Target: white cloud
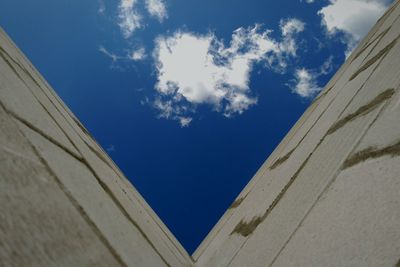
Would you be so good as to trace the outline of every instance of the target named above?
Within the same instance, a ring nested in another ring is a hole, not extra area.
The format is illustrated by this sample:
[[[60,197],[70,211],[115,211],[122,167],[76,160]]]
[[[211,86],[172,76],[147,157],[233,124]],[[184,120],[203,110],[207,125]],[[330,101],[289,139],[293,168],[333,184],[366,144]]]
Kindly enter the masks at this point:
[[[143,22],[143,16],[139,12],[137,7],[138,3],[138,0],[120,0],[118,7],[118,24],[123,34],[124,38],[130,38],[134,32],[138,29],[145,27],[145,25]],[[149,12],[150,16],[155,17],[161,22],[168,17],[166,6],[164,0],[145,0],[145,9]],[[104,3],[99,10],[104,13]]]
[[[280,29],[282,33],[283,39],[283,40],[280,44],[280,49],[293,56],[296,56],[297,50],[297,43],[295,38],[293,37],[298,33],[304,31],[305,26],[304,22],[294,18],[290,18],[292,19],[281,20],[280,23]]]
[[[302,97],[308,98],[313,96],[317,93],[322,90],[322,88],[318,86],[317,81],[318,74],[316,74],[311,71],[304,68],[300,68],[295,71],[295,75],[294,86],[292,86],[292,90],[296,93]]]
[[[123,55],[119,55],[115,53],[110,51],[103,46],[99,46],[99,51],[111,59],[112,62],[111,67],[114,69],[124,70],[124,66],[126,66],[126,63],[133,61],[140,61],[144,60],[148,57],[147,56],[145,48],[142,47],[128,51],[127,52],[127,53]]]
[[[99,46],[99,51],[108,57],[112,59],[111,60],[113,61],[114,64],[117,60],[121,59],[121,57],[109,51],[103,46]]]
[[[188,111],[188,106],[180,106],[175,104],[173,100],[169,100],[161,99],[161,97],[157,97],[153,104],[154,108],[158,110],[159,114],[159,118],[170,119],[178,121],[180,123],[181,127],[185,127],[189,126],[192,120],[192,118],[183,114]],[[148,100],[147,103],[143,103],[148,104]]]
[[[325,60],[320,69],[320,75],[326,75],[330,73],[333,69],[333,61],[334,57],[332,55],[330,56]]]
[[[182,128],[183,127],[188,127],[190,124],[192,120],[192,118],[186,117],[180,117],[179,122]]]
[[[252,59],[258,51],[252,51],[239,55],[231,55],[236,52],[233,44],[231,48],[225,49],[222,44],[218,42],[212,34],[201,36],[197,36],[193,34],[179,32],[168,38],[159,38],[156,43],[157,48],[156,53],[156,57],[158,64],[158,82],[156,86],[157,91],[164,95],[170,95],[174,100],[174,104],[183,100],[195,104],[199,104],[206,103],[211,105],[217,110],[221,110],[228,116],[235,112],[241,112],[257,101],[249,95],[248,81],[251,68]],[[211,50],[221,56],[219,65],[215,62]]]
[[[281,31],[283,36],[291,36],[296,33],[304,31],[305,23],[295,18],[290,18],[292,19],[281,20],[280,25]]]
[[[327,28],[329,34],[332,35],[339,31],[343,31],[347,36],[346,41],[348,48],[347,55],[353,50],[358,42],[367,34],[370,29],[387,8],[389,1],[387,0],[330,0],[330,4],[319,11],[318,14],[322,16],[322,22]]]
[[[165,3],[163,0],[146,0],[146,8],[150,15],[157,18],[160,22],[161,22],[168,17],[168,16]]]
[[[127,38],[131,37],[134,31],[142,27],[141,21],[142,19],[141,15],[136,11],[135,6],[138,2],[135,0],[121,0],[118,7],[118,15],[119,25],[124,37]]]
[[[257,99],[251,91],[249,86],[250,82],[250,76],[254,64],[262,62],[266,66],[274,69],[277,64],[280,69],[285,68],[287,59],[296,55],[297,46],[294,35],[304,30],[304,23],[295,19],[281,21],[282,41],[279,42],[269,37],[270,31],[261,29],[260,25],[248,28],[239,28],[233,32],[231,41],[228,47],[212,33],[202,35],[179,31],[170,36],[165,37],[161,36],[156,39],[156,47],[154,53],[157,69],[158,81],[155,87],[160,97],[156,99],[154,105],[160,112],[160,117],[177,120],[182,124],[183,117],[186,126],[191,120],[187,112],[193,111],[197,105],[206,104],[216,111],[222,112],[226,117],[236,114],[240,114],[256,103]]]
[[[128,58],[134,61],[140,61],[145,59],[147,55],[146,56],[146,51],[144,47],[141,47],[137,49],[132,51],[128,54]]]
[[[315,96],[319,92],[323,89],[318,84],[318,78],[321,76],[327,75],[333,71],[334,65],[333,61],[335,57],[329,56],[320,67],[321,68],[315,69],[297,68],[294,73],[294,80],[287,84],[291,88],[293,92],[304,98],[311,98]]]
[[[317,85],[317,77],[318,75],[304,68],[301,68],[296,70],[295,75],[294,85],[292,88],[293,92],[294,92],[302,97],[308,98],[313,96],[317,93],[323,89]]]

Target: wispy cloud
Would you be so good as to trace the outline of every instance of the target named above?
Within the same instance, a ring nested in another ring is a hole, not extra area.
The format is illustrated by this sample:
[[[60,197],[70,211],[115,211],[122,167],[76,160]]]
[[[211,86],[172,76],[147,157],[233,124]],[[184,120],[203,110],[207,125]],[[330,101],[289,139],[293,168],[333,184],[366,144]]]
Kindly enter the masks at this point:
[[[160,118],[169,119],[173,120],[178,121],[182,128],[183,127],[187,127],[191,124],[192,118],[188,116],[183,115],[188,112],[189,107],[181,105],[176,105],[176,103],[172,100],[163,99],[159,95],[152,104],[155,109],[159,112],[158,117]],[[146,104],[150,102],[147,99],[147,103],[143,103]]]
[[[136,11],[135,7],[138,1],[134,0],[121,0],[118,7],[118,18],[119,22],[118,24],[122,32],[124,37],[127,38],[131,37],[134,31],[142,27],[142,16]]]
[[[333,69],[333,63],[334,55],[333,57],[332,55],[328,57],[321,66],[319,71],[320,75],[326,75],[330,73]]]
[[[296,69],[295,74],[295,78],[293,82],[294,84],[295,85],[291,86],[292,90],[301,97],[308,98],[315,96],[316,93],[321,92],[322,88],[318,86],[317,81],[318,74],[304,68],[299,68],[301,69]]]
[[[179,122],[182,127],[188,127],[190,124],[192,120],[192,118],[188,117],[180,117]]]
[[[333,35],[340,31],[346,35],[343,40],[347,45],[346,57],[348,56],[358,43],[367,33],[380,16],[384,13],[390,1],[386,0],[330,0],[330,3],[319,11],[318,14],[322,16],[322,22],[326,27],[329,35]]]
[[[333,64],[334,56],[329,56],[318,69],[314,69],[300,68],[296,68],[294,72],[294,79],[289,83],[287,85],[294,93],[304,98],[312,98],[323,89],[323,88],[318,85],[318,79],[322,76],[328,75],[332,72],[334,68],[334,62]]]
[[[103,46],[99,46],[99,51],[111,59],[113,63],[117,62],[117,61],[122,58],[121,57],[109,51]]]
[[[126,39],[131,37],[136,30],[143,28],[146,26],[143,22],[145,18],[138,8],[139,4],[140,4],[138,0],[120,0],[118,7],[118,24],[121,30],[123,35]],[[164,21],[168,16],[166,5],[164,0],[143,0],[147,11],[151,17],[155,17],[160,23]],[[100,6],[104,7],[104,3]],[[105,9],[101,9],[103,13]]]
[[[119,55],[115,53],[110,51],[103,46],[101,46],[103,45],[99,46],[99,52],[100,52],[106,56],[111,59],[112,65],[110,66],[114,69],[124,70],[124,64],[128,63],[132,61],[141,61],[146,60],[147,56],[145,48],[142,47],[130,50],[127,51],[126,54]]]
[[[166,6],[164,1],[162,0],[146,0],[145,4],[146,6],[146,8],[150,15],[156,18],[161,22],[168,17]]]
[[[223,42],[211,33],[203,35],[188,32],[178,31],[169,37],[161,36],[156,39],[156,48],[154,52],[154,57],[157,63],[157,69],[158,81],[155,88],[159,95],[154,105],[161,112],[159,117],[181,121],[184,117],[185,126],[189,124],[191,120],[190,113],[194,111],[197,105],[206,104],[216,111],[222,113],[227,117],[237,114],[241,114],[251,106],[257,103],[257,98],[250,89],[249,85],[251,72],[255,63],[263,63],[263,65],[272,69],[281,71],[286,67],[288,58],[296,56],[297,45],[295,39],[295,35],[304,30],[304,23],[296,19],[289,19],[281,22],[282,41],[277,41],[270,37],[270,30],[265,30],[259,25],[247,28],[239,28],[233,32],[230,44],[226,47]]]
[[[128,58],[134,61],[139,61],[143,60],[147,57],[145,48],[144,47],[140,47],[140,48],[130,51],[129,55],[128,53]]]
[[[295,18],[291,18],[289,19],[285,19],[280,21],[280,28],[283,36],[288,37],[293,36],[293,34],[304,31],[305,25],[305,23]]]
[[[295,18],[291,18],[289,19],[285,19],[280,21],[280,28],[283,38],[283,40],[279,43],[280,49],[280,51],[284,52],[283,54],[284,56],[288,54],[294,57],[297,55],[298,46],[297,41],[294,37],[297,33],[304,31],[305,27],[305,23]],[[281,63],[286,64],[285,60],[281,60]]]

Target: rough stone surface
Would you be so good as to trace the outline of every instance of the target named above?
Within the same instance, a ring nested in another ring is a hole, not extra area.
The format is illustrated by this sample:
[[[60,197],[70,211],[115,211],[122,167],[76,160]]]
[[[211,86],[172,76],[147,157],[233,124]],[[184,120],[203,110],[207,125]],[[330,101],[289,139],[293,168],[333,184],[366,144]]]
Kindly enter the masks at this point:
[[[51,87],[0,28],[0,266],[200,266],[399,266],[400,258],[400,92],[400,1],[395,1],[341,68],[251,180],[193,255],[191,258],[137,191],[79,121],[54,92]]]

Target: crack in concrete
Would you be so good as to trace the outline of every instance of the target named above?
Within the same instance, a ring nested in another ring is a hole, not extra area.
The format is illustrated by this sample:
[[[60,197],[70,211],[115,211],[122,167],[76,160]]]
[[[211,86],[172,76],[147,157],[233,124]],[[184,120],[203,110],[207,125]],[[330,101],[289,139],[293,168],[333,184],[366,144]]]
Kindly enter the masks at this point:
[[[305,166],[307,164],[313,153],[310,153],[310,154],[307,158],[302,164],[296,172],[291,178],[271,204],[262,216],[259,216],[253,217],[252,221],[246,222],[242,219],[236,226],[230,235],[235,234],[239,234],[245,237],[247,237],[252,234],[259,224],[261,224],[268,216],[284,195],[296,179]],[[322,144],[322,139],[317,146],[318,147],[321,142]]]
[[[327,105],[312,124],[310,127],[293,149],[294,150],[296,150],[300,145],[306,137],[314,127],[320,120],[321,118],[329,108],[333,102],[335,98],[332,98]],[[312,102],[309,108],[310,109],[315,109],[319,104],[319,100],[325,99],[323,97],[327,95],[334,87],[335,87],[336,83],[336,81],[332,86],[327,89],[326,92],[323,93]],[[229,220],[225,221],[223,226],[216,232],[219,233],[222,228],[227,222]],[[250,189],[246,196],[253,191],[252,190],[252,189]],[[266,168],[264,172],[260,175],[263,176],[267,169],[269,168]],[[215,238],[217,234],[213,236],[213,240]],[[303,121],[301,125],[305,124],[303,123],[307,120]],[[341,76],[344,74],[342,73],[339,75]],[[314,149],[312,153],[311,151],[311,155],[314,151]],[[201,255],[201,253],[199,257],[200,259]],[[232,235],[232,231],[230,235]],[[304,113],[307,114],[307,113],[308,112]],[[322,142],[322,140],[319,141]],[[293,135],[295,134],[294,132]],[[233,260],[234,256],[232,259]]]
[[[69,150],[56,140],[49,136],[34,125],[28,121],[11,111],[7,109],[6,109],[9,114],[17,120],[23,124],[27,127],[36,132],[55,145],[61,149],[65,152],[73,157],[79,161],[83,161],[83,159],[79,154],[79,156]]]
[[[368,104],[361,107],[355,112],[347,116],[343,119],[334,124],[328,131],[321,139],[316,146],[289,181],[274,200],[262,216],[255,216],[251,221],[245,222],[243,218],[236,226],[230,235],[235,234],[239,234],[247,238],[251,235],[260,224],[264,221],[279,202],[283,197],[290,187],[294,182],[308,162],[315,151],[316,151],[327,136],[343,126],[348,122],[355,119],[356,117],[368,114],[368,113],[377,108],[379,104],[393,96],[396,90],[392,89],[387,89],[379,95]],[[231,263],[236,256],[236,254],[231,260],[229,264]],[[368,80],[372,74],[366,79]]]
[[[22,81],[26,84],[24,80],[20,75],[13,65],[11,63],[5,56],[5,55],[15,63],[30,79],[40,88],[42,88],[41,87],[34,77],[26,70],[24,66],[23,66],[9,55],[9,53],[7,53],[0,45],[0,52],[1,56],[6,62],[9,66],[15,73],[19,78]]]
[[[395,45],[397,42],[399,37],[398,37],[395,39],[384,48],[380,51],[374,56],[369,60],[362,66],[350,77],[349,81],[353,80],[354,79],[361,73],[367,69],[377,61],[384,56],[386,56],[389,52]]]
[[[362,48],[355,56],[352,60],[352,62],[358,58],[362,53],[372,45],[379,39],[378,44],[384,36],[388,33],[392,26],[390,26],[378,35],[371,41]],[[369,52],[368,56],[370,54]],[[372,52],[373,48],[371,51]]]
[[[323,92],[312,101],[312,104],[316,103],[318,101],[328,94],[334,87],[336,85],[334,85],[330,87],[329,88],[324,90]]]
[[[89,226],[94,232],[99,239],[103,244],[110,252],[119,263],[124,267],[128,266],[100,230],[94,222],[93,222],[84,209],[80,204],[72,195],[69,191],[53,171],[47,162],[42,156],[36,147],[30,142],[28,142],[30,146],[38,157],[41,162],[45,167],[49,173],[54,179],[56,183],[69,200]],[[32,125],[21,119],[17,117],[13,113],[9,112],[2,102],[0,100],[0,104],[4,110],[6,112],[12,117],[13,117],[24,124],[30,129],[35,130],[31,127]],[[76,156],[72,154],[67,150],[64,150],[62,146],[58,146],[56,142],[55,145],[59,147],[68,153],[76,158]],[[24,137],[28,140],[29,139],[22,130],[19,130]],[[37,132],[41,135],[43,133]]]
[[[21,76],[20,76],[18,72],[8,59],[9,58],[6,58],[9,57],[12,61],[12,59],[6,51],[0,46],[0,55],[13,72],[15,73],[20,80],[23,80]],[[5,56],[7,55],[7,57]]]
[[[243,201],[245,198],[246,197],[243,197],[236,199],[231,205],[229,208],[229,209],[233,209],[238,207]]]
[[[145,239],[154,250],[157,253],[167,266],[170,266],[147,236],[144,232],[135,221],[131,218],[129,214],[122,205],[105,183],[101,179],[90,165],[85,158],[79,157],[72,152],[57,141],[43,132],[35,126],[18,115],[4,107],[5,110],[16,119],[32,130],[36,132],[71,156],[82,163],[89,169],[105,192],[106,192],[121,211],[124,215],[139,231]],[[48,112],[46,108],[46,112]]]
[[[26,86],[47,113],[53,120],[61,130],[67,138],[77,151],[79,151],[78,147],[75,144],[70,138],[68,134],[66,133],[58,122],[47,108],[37,97],[32,91],[29,86],[25,81],[19,74],[18,72],[11,63],[11,62],[2,55],[1,55],[6,62],[19,78]],[[20,64],[15,60],[0,46],[0,52],[3,54],[5,53],[7,56],[9,58],[27,75],[36,85],[42,91],[49,101],[66,121],[70,125],[72,129],[76,132],[70,124],[63,114],[44,91],[41,86],[36,80],[25,68],[25,67]],[[105,163],[112,169],[114,169],[107,160],[78,134],[79,137],[89,148],[93,152]],[[94,140],[93,136],[90,133],[76,118],[71,116],[72,119],[78,126],[83,132],[85,134],[90,138]]]
[[[64,129],[60,124],[58,120],[56,120],[54,116],[42,102],[37,96],[36,94],[30,87],[27,83],[24,78],[22,78],[18,72],[11,63],[5,56],[5,55],[17,65],[36,85],[43,93],[54,107],[61,115],[65,120],[65,118],[56,106],[51,100],[44,92],[40,85],[28,71],[21,65],[17,62],[0,46],[0,54],[1,56],[15,73],[22,82],[26,87],[33,97],[43,109],[49,116],[68,140],[78,153],[80,153],[79,149],[71,139]],[[39,131],[36,127],[29,122],[24,119],[19,117],[17,114],[12,114],[25,122],[25,124],[29,124],[34,127]],[[62,146],[65,151],[67,148],[57,142],[57,146]],[[55,139],[48,136],[53,140]],[[69,151],[72,153],[74,151]],[[42,132],[44,136],[45,134]],[[82,155],[78,155],[79,157]]]
[[[295,151],[296,148],[294,148],[285,155],[284,156],[277,159],[269,168],[271,170],[275,169],[276,168],[290,158],[291,154]]]
[[[286,192],[290,187],[308,162],[311,157],[326,137],[329,134],[325,134],[320,140],[311,153],[307,157],[287,183],[268,208],[262,216],[256,216],[250,221],[246,223],[243,219],[238,223],[230,234],[231,235],[236,233],[241,235],[247,237],[252,234],[259,224],[263,222],[267,218],[269,214],[282,198]],[[333,102],[334,99],[332,99],[327,106],[307,132],[296,146],[282,158],[280,164],[289,159],[291,154],[297,149],[304,139],[313,128]],[[333,85],[332,87],[328,89],[325,95],[334,87]],[[276,162],[272,165],[274,165],[278,162]],[[318,98],[321,99],[322,97]]]
[[[115,195],[109,188],[101,179],[90,165],[85,158],[80,158],[78,157],[53,139],[45,134],[33,125],[17,115],[9,111],[8,111],[13,117],[22,123],[30,129],[36,132],[49,141],[53,144],[60,148],[65,152],[86,166],[93,175],[101,187],[126,218],[131,224],[136,227],[143,237],[160,257],[167,266],[171,266],[168,263],[157,249],[153,243],[148,237],[138,224],[134,221]]]
[[[391,47],[386,51],[384,51],[382,55],[378,57],[377,56],[390,45],[390,44],[386,47],[375,56],[371,59],[365,64],[355,73],[353,75],[350,80],[354,79],[354,78],[380,58],[380,57],[385,56],[394,45]],[[267,210],[262,216],[254,217],[251,222],[254,221],[253,225],[254,224],[256,224],[255,228],[253,230],[268,216],[269,210],[273,208],[273,206],[275,206],[279,200],[277,200],[284,192],[282,191],[285,191],[286,185],[285,188],[279,193],[277,197],[271,205]],[[372,107],[366,107],[364,111],[361,111],[358,115],[351,117],[352,114],[348,115],[345,119],[349,119],[342,124],[344,125],[339,125],[338,129],[333,129],[333,132],[342,127],[348,122],[354,119],[359,116],[361,116],[367,114],[376,108],[377,108],[380,103],[387,99],[385,99],[380,102],[376,104],[373,104]],[[371,158],[371,155],[378,155],[383,152],[381,151],[387,149],[388,149],[394,146],[399,145],[400,147],[400,143],[398,143],[394,145],[383,149],[377,149],[373,147],[366,149],[355,154],[354,156],[359,153],[364,152],[369,155],[368,159],[369,158]],[[290,155],[293,153],[294,149],[288,153],[284,156],[275,161],[269,169],[273,169],[277,167],[288,159],[289,159]],[[304,163],[303,163],[295,174],[290,180],[290,184],[292,183],[292,179],[298,178],[297,177],[299,171],[300,172],[303,168],[305,164],[308,160],[312,153],[311,153]],[[237,199],[231,206],[231,208],[235,208],[239,206],[241,204],[245,197],[244,197]],[[369,47],[373,42],[370,43],[366,45],[366,46],[360,53],[365,51],[365,49]],[[97,154],[95,150],[89,145],[87,144],[90,149],[96,154]],[[37,82],[33,77],[29,75],[36,84],[41,88],[37,83]],[[381,32],[374,40],[378,38],[383,34]],[[102,157],[98,157],[102,160],[106,163],[108,163]],[[376,56],[377,58],[371,64],[370,61],[374,59]],[[330,134],[330,132],[329,132],[333,127],[333,126],[328,130],[328,134]],[[20,78],[21,78],[17,72],[16,71],[16,75]],[[386,33],[389,29],[384,30],[386,31],[383,35],[387,34]],[[84,162],[85,164],[89,165],[86,161],[85,159]],[[336,122],[334,126],[340,122],[341,120],[337,122]],[[364,107],[366,106],[362,106],[358,111]],[[83,132],[89,133],[87,131],[83,130]],[[7,64],[11,63],[6,60]],[[360,55],[358,54],[357,53],[356,58]],[[400,266],[400,262],[396,266]],[[322,93],[321,97],[325,95],[323,94]],[[48,138],[48,135],[44,137]],[[376,156],[372,156],[373,159]],[[392,42],[397,41],[397,39]],[[327,134],[323,137],[325,138]],[[389,154],[392,152],[384,154]],[[75,156],[71,154],[72,156],[77,157]],[[79,124],[78,122],[78,126],[80,126]],[[242,223],[243,219],[242,221],[239,223]],[[13,68],[12,66],[9,67]],[[367,64],[370,63],[369,65]],[[60,144],[55,144],[58,145]]]
[[[400,156],[400,141],[398,141],[398,142],[392,145],[383,148],[369,147],[354,154],[348,158],[346,160],[343,164],[342,169],[346,169],[351,167],[368,160],[370,159],[381,158],[379,157],[389,156],[393,157]]]
[[[391,88],[390,88],[381,93],[370,102],[369,103],[365,105],[360,107],[359,109],[334,123],[330,128],[327,133],[328,135],[333,133],[358,117],[363,116],[369,113],[375,109],[382,103],[387,100],[391,98],[395,92],[395,89]]]
[[[38,133],[63,150],[70,155],[78,160],[88,167],[92,173],[96,178],[103,189],[106,193],[112,193],[110,189],[106,185],[97,175],[95,171],[90,165],[84,157],[78,157],[57,141],[46,134],[29,122],[10,111],[7,111],[29,128],[33,130]],[[16,64],[36,85],[39,89],[43,90],[39,83],[36,80],[26,69],[17,62],[0,46],[0,56],[4,59],[7,64],[14,72],[20,80],[24,83],[27,88],[31,91],[28,85],[25,81],[20,75],[16,69],[12,64],[6,57],[6,56]],[[130,216],[122,205],[116,198],[114,195],[110,196],[114,203],[120,208],[122,212],[127,218],[139,231],[145,239],[154,250],[160,257],[167,266],[170,266],[168,262],[167,262],[158,250],[153,243],[139,226]],[[52,115],[36,96],[35,94],[31,92],[34,98],[39,102],[42,107],[48,114],[62,131],[73,146],[77,151],[81,153],[74,143],[69,137]],[[82,138],[78,135],[80,138],[88,147],[91,151],[107,165],[114,170],[108,161],[97,151]],[[71,117],[85,135],[86,134],[89,138],[94,139],[93,137],[81,123],[75,118],[72,115]],[[51,104],[55,106],[52,100],[44,92],[44,94],[49,100]],[[66,119],[64,115],[60,111],[57,107],[55,107],[58,112]]]
[[[394,0],[397,2],[391,6],[384,14],[381,18],[378,19],[377,24],[381,22],[387,21],[385,20],[390,16],[400,3],[398,0]]]
[[[311,157],[318,148],[329,134],[329,130],[319,142],[314,149],[309,155],[289,181],[274,200],[268,208],[263,215],[254,217],[250,222],[246,222],[242,219],[236,226],[230,235],[235,234],[239,234],[247,238],[253,233],[256,229],[269,215],[283,197],[290,187],[294,182],[307,164]],[[371,105],[369,104],[374,103],[379,99],[384,98],[386,101],[388,94],[391,98],[395,91],[394,89],[388,89],[379,95],[372,101],[365,106]],[[362,116],[368,113],[377,107],[377,104],[372,104],[373,108],[364,114],[363,112]],[[231,260],[228,267],[230,264],[236,256],[236,254]],[[360,109],[364,110],[365,108],[361,107]],[[381,103],[382,101],[378,102]]]

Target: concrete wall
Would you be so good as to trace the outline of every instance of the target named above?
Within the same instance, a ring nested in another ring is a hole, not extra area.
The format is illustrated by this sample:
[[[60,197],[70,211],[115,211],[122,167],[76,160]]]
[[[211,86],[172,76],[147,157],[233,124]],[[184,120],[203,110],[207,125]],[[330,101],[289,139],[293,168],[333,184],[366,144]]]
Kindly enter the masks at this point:
[[[138,193],[75,117],[66,107],[40,75],[1,29],[0,37],[0,266],[189,266],[193,265],[190,257]]]
[[[51,88],[1,29],[0,36],[0,266],[256,266],[396,266],[400,258],[400,43],[400,4],[396,1],[338,72],[260,169],[194,254],[192,259],[101,148],[57,96]]]
[[[338,72],[257,173],[193,255],[197,266],[394,266],[400,260],[400,156],[400,46],[400,8],[397,0]]]

